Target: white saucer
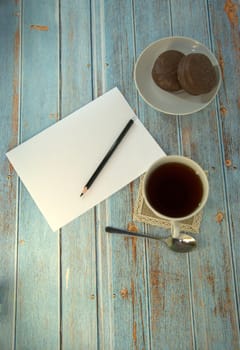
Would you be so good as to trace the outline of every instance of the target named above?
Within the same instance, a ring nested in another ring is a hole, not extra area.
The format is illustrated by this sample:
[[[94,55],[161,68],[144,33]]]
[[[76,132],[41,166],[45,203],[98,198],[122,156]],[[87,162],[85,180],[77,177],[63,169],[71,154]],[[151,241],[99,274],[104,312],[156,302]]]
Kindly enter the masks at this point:
[[[155,109],[166,114],[181,115],[188,115],[199,111],[208,105],[215,97],[221,84],[221,72],[218,61],[208,48],[199,42],[193,39],[185,37],[167,37],[154,42],[144,49],[137,60],[134,72],[134,79],[138,92],[145,102]],[[152,78],[152,69],[155,61],[160,54],[168,50],[177,50],[185,54],[194,53],[201,53],[207,56],[215,67],[217,75],[217,84],[211,92],[197,96],[191,95],[184,91],[172,93],[165,91],[156,85]]]

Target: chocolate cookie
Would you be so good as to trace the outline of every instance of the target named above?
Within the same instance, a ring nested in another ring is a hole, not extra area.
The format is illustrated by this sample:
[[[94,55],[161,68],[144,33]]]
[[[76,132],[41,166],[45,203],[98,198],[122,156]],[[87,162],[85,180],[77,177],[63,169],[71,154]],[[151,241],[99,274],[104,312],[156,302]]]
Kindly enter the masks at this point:
[[[216,73],[214,67],[211,62],[206,55],[198,53],[192,53],[184,57],[183,57],[179,63],[177,73],[178,79],[183,89],[189,93],[189,94],[196,95],[204,94],[209,92],[213,89],[217,82],[217,78]]]
[[[153,66],[152,71],[152,77],[155,83],[161,88],[167,91],[172,92],[180,90],[182,88],[178,80],[177,73],[178,65],[180,61],[184,56],[184,54],[178,51],[174,50],[168,50],[163,53],[158,57]]]

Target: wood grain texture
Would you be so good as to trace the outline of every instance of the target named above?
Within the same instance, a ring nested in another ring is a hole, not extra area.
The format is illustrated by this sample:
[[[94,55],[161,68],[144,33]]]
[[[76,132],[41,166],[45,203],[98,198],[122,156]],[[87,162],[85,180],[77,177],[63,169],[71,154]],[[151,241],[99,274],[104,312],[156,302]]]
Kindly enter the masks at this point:
[[[17,213],[18,209],[17,200],[17,177],[12,167],[6,159],[5,154],[8,150],[17,145],[18,140],[19,120],[19,78],[20,56],[20,8],[19,4],[4,1],[0,3],[0,60],[1,64],[0,83],[0,175],[0,274],[0,349],[11,349],[14,345],[15,318],[16,274],[16,256],[17,234]]]
[[[19,202],[20,209],[19,220],[17,290],[16,344],[16,349],[58,349],[60,344],[59,319],[59,238],[57,234],[52,232],[25,189],[21,184]],[[58,87],[59,82],[58,71],[59,46],[58,5],[57,1],[44,2],[32,1],[22,1],[22,64],[21,119],[21,135],[20,142],[24,141],[55,122],[57,120],[51,115],[58,115]],[[48,31],[39,31],[30,29],[33,24],[48,26]]]
[[[147,253],[148,279],[148,284],[149,288],[148,293],[150,313],[150,324],[151,346],[154,349],[176,349],[176,328],[181,314],[181,328],[184,328],[184,333],[177,331],[177,345],[178,349],[190,349],[194,347],[194,335],[192,329],[191,294],[189,279],[189,265],[187,255],[181,256],[174,254],[159,243],[149,242]],[[161,2],[148,3],[147,8],[145,3],[136,1],[135,6],[136,49],[138,55],[148,45],[152,42],[160,38],[166,37],[171,35],[171,4],[165,1]],[[150,108],[140,99],[140,106],[139,113],[145,124],[154,137],[163,148],[167,154],[177,154],[181,151],[178,142],[178,119],[173,116],[167,116],[161,113],[154,111]],[[163,229],[148,227],[149,232],[167,235]],[[144,16],[142,11],[143,5],[145,7]],[[141,30],[146,27],[150,30]]]
[[[62,310],[61,314],[62,322],[62,349],[97,349],[98,340],[97,333],[97,301],[96,278],[96,258],[94,208],[87,213],[74,221],[62,229],[61,242],[61,248]],[[89,1],[66,0],[61,2],[60,16],[61,20],[61,113],[63,117],[92,100],[92,58],[91,23],[91,9]]]
[[[218,117],[219,105],[215,106],[216,101],[202,111],[193,115],[189,120],[183,118],[181,122],[182,138],[184,154],[196,160],[207,170],[210,184],[210,193],[201,228],[202,236],[201,245],[194,255],[190,256],[194,324],[195,342],[200,348],[219,349],[224,349],[228,348],[237,349],[239,345],[238,317],[235,300],[235,285],[233,277],[234,273],[231,258],[230,234],[227,220],[216,220],[217,214],[222,211],[227,218],[227,206],[225,198],[225,185],[222,170],[224,166],[221,150],[221,134],[219,140]],[[192,36],[212,49],[211,40],[214,35],[210,36],[211,25],[209,21],[208,4],[203,5],[198,2],[189,1],[188,7],[189,11],[187,17],[184,8],[186,1],[172,1],[173,34],[187,35],[193,22],[196,24]],[[180,24],[177,19],[185,17],[188,18]],[[202,16],[198,17],[201,10]]]
[[[239,253],[240,249],[239,224],[240,197],[239,182],[239,162],[240,146],[239,142],[240,128],[239,124],[240,108],[240,100],[239,93],[240,89],[239,74],[240,59],[239,52],[240,47],[239,28],[239,3],[235,1],[226,1],[222,7],[219,6],[217,1],[209,1],[209,10],[211,18],[212,40],[216,55],[221,64],[223,80],[222,88],[219,94],[219,101],[218,112],[219,124],[220,142],[223,154],[222,166],[226,183],[226,205],[227,215],[223,217],[227,222],[230,233],[230,239],[232,251],[232,261],[234,272],[236,292],[236,299],[238,314],[238,323],[239,321],[240,289],[240,270]],[[213,16],[216,12],[217,17]]]
[[[239,275],[240,269],[239,206],[239,131],[240,86],[239,77],[239,2],[232,0],[152,0],[148,1],[138,0],[52,0],[48,1],[26,0],[2,0],[0,4],[0,108],[0,350],[16,349],[109,350],[141,349],[164,350],[194,349],[238,350],[240,346],[239,325]],[[5,158],[5,152],[102,94],[114,86],[118,87],[146,127],[167,154],[183,154],[197,161],[208,172],[210,195],[205,210],[200,233],[197,237],[198,249],[188,254],[175,254],[160,243],[142,239],[111,236],[105,232],[105,226],[109,225],[166,236],[164,229],[144,225],[133,221],[133,210],[140,182],[136,180],[56,233],[52,232],[28,193]],[[169,116],[151,109],[138,95],[133,80],[134,64],[141,51],[154,40],[173,35],[181,35],[195,38],[210,48],[215,54],[220,64],[223,80],[218,96],[206,109],[187,117]]]
[[[107,203],[100,206],[98,211],[99,229],[98,243],[99,253],[99,287],[100,293],[99,298],[100,344],[101,348],[118,349],[140,349],[149,347],[148,320],[148,313],[146,293],[146,278],[145,274],[146,266],[144,259],[145,253],[144,242],[140,240],[111,237],[104,232],[105,223],[112,223],[120,227],[126,227],[132,223],[133,189],[132,184],[110,198]],[[102,16],[102,30],[100,38],[104,36],[103,52],[98,52],[97,55],[105,58],[105,69],[103,73],[104,86],[107,90],[115,86],[119,87],[132,107],[136,109],[136,91],[132,83],[135,50],[134,45],[133,20],[133,9],[131,1],[124,2],[120,1],[104,1],[104,8],[99,9],[99,16]],[[120,211],[121,203],[125,203]]]

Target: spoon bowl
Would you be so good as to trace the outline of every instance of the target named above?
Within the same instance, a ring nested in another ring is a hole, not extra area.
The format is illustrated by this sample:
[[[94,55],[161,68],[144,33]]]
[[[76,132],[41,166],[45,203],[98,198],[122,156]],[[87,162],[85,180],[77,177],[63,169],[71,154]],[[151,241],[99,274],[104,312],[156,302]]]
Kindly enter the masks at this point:
[[[136,232],[132,232],[127,230],[106,226],[105,231],[109,233],[120,234],[136,237],[147,238],[153,239],[164,242],[170,249],[176,252],[188,252],[192,250],[196,247],[196,239],[189,235],[182,233],[180,233],[178,237],[174,237],[170,236],[166,237],[158,237],[153,235],[140,233]]]

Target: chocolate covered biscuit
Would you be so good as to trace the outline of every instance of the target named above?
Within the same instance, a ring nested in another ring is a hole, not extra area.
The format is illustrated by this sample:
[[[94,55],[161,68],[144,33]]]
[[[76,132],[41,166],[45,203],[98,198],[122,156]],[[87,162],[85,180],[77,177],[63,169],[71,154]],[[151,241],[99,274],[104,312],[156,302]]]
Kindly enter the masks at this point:
[[[152,77],[156,84],[161,88],[167,91],[172,92],[182,89],[177,76],[178,65],[180,61],[184,56],[184,54],[178,51],[174,50],[168,50],[161,54],[156,60],[152,69]]]
[[[178,67],[177,74],[179,82],[185,91],[192,95],[197,95],[204,94],[209,92],[213,89],[217,82],[217,78],[216,73],[214,67],[211,62],[206,55],[199,53],[191,53],[180,60]]]

